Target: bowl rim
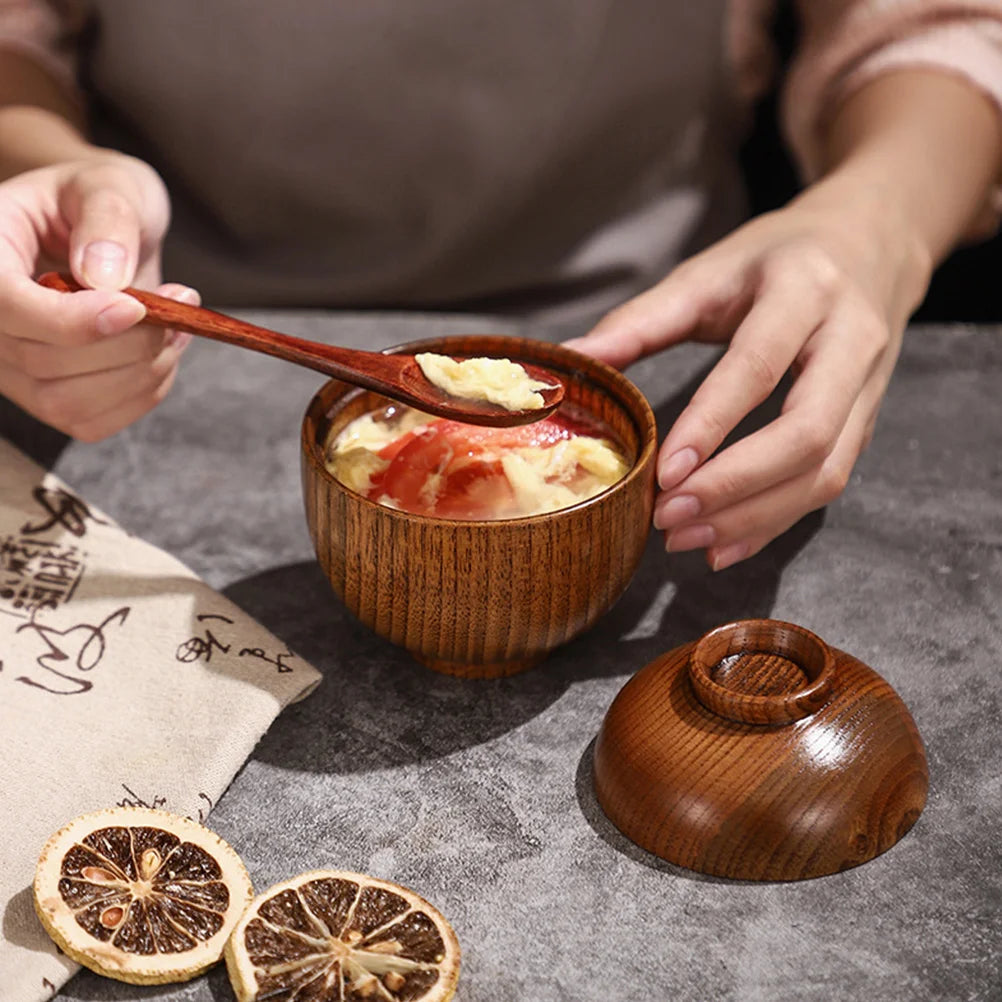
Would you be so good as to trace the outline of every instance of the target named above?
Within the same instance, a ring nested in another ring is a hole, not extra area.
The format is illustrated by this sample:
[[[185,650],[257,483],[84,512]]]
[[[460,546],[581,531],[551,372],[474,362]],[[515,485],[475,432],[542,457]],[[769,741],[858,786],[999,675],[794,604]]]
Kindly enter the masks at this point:
[[[580,511],[599,503],[612,493],[622,489],[642,475],[658,445],[657,424],[650,403],[637,386],[621,371],[601,361],[566,347],[561,343],[514,335],[473,333],[445,335],[400,343],[383,349],[383,353],[415,352],[436,347],[443,350],[443,342],[478,337],[494,340],[503,339],[517,346],[525,344],[544,345],[557,352],[556,364],[550,364],[550,360],[524,359],[532,363],[587,376],[590,370],[600,373],[613,383],[616,391],[636,406],[636,410],[618,400],[638,427],[639,449],[630,469],[624,476],[592,497],[568,506],[534,515],[495,519],[458,519],[412,513],[370,500],[338,480],[328,469],[315,438],[308,433],[308,420],[327,388],[335,383],[350,387],[340,401],[342,406],[355,396],[369,391],[361,387],[353,387],[341,380],[330,378],[315,392],[304,413],[301,425],[301,450],[320,477],[364,506],[370,506],[383,514],[424,525],[434,524],[452,527],[480,527],[494,525],[517,527]],[[636,421],[637,411],[642,417],[642,423]],[[517,351],[512,357],[519,362]],[[564,364],[559,364],[560,355]]]

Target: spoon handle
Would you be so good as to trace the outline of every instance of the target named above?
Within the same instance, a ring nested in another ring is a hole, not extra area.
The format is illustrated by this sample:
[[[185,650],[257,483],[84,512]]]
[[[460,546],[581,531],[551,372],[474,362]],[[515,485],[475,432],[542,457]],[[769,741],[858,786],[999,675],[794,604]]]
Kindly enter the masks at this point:
[[[395,390],[402,368],[410,361],[410,356],[392,355],[323,344],[288,335],[201,307],[179,302],[145,290],[129,287],[122,290],[143,304],[147,312],[144,322],[163,327],[177,329],[256,351],[311,368],[316,371],[377,391]],[[61,273],[48,273],[38,278],[39,284],[64,292],[80,291],[83,287],[69,276]]]
[[[563,399],[564,387],[560,380],[534,366],[522,366],[529,375],[543,383],[543,407],[514,410],[485,400],[454,396],[428,381],[413,354],[372,352],[319,343],[284,334],[200,307],[178,302],[141,289],[125,288],[124,292],[141,302],[147,309],[145,323],[185,331],[276,357],[365,388],[434,415],[463,422],[497,426],[510,426],[537,421],[553,411]],[[75,292],[83,289],[70,275],[52,272],[38,277],[39,284],[61,292]]]

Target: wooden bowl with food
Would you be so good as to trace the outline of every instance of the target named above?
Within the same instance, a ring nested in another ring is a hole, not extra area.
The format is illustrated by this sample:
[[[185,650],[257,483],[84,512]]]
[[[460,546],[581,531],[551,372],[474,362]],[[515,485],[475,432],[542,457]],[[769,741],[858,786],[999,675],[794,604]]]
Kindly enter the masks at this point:
[[[537,664],[552,650],[587,629],[621,597],[640,560],[650,531],[657,437],[654,415],[642,393],[619,371],[557,344],[510,337],[463,335],[410,343],[393,350],[458,358],[503,358],[554,372],[564,384],[564,404],[546,420],[511,428],[484,428],[421,415],[370,392],[333,379],[322,387],[309,405],[302,426],[302,475],[307,520],[317,557],[336,594],[361,621],[435,671],[471,678],[510,675]]]

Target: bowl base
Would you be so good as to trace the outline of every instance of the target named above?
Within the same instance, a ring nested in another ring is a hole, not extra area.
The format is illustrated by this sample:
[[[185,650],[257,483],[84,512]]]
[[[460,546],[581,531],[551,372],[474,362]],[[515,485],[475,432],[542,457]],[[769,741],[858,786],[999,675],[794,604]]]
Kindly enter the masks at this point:
[[[542,653],[525,658],[486,663],[470,663],[462,661],[452,661],[429,657],[411,651],[412,657],[426,667],[438,672],[457,677],[473,679],[499,678],[514,675],[534,667],[545,659],[546,654]]]

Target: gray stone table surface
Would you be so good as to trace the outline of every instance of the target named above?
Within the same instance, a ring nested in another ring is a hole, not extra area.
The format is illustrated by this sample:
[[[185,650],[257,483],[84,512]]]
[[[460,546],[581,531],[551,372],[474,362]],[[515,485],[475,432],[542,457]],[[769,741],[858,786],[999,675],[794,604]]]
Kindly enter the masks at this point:
[[[202,340],[190,346],[175,388],[162,408],[99,445],[68,444],[3,411],[5,432],[128,529],[178,556],[313,663],[326,677],[316,693],[280,716],[210,816],[210,825],[239,849],[258,889],[317,866],[362,870],[410,885],[439,905],[457,929],[464,950],[458,1002],[631,1002],[635,1000],[1002,1000],[1002,629],[1002,338],[995,328],[921,327],[910,330],[872,442],[839,501],[805,519],[755,558],[714,576],[696,554],[666,557],[656,533],[628,593],[596,627],[532,671],[503,681],[469,682],[432,674],[358,624],[340,607],[314,561],[300,499],[298,439],[300,416],[322,377],[274,360]],[[630,674],[663,652],[729,619],[768,615],[802,624],[872,666],[895,687],[911,710],[927,745],[932,782],[926,810],[912,831],[888,853],[857,869],[807,882],[757,884],[709,879],[667,864],[634,847],[607,822],[591,792],[590,754],[605,710]],[[374,348],[444,331],[497,330],[554,338],[568,333],[463,317],[259,311],[246,317],[316,339]],[[688,346],[635,366],[630,374],[653,402],[662,435],[714,357],[710,349]],[[183,986],[136,988],[81,972],[59,994],[62,1000],[230,1000],[224,969]]]

